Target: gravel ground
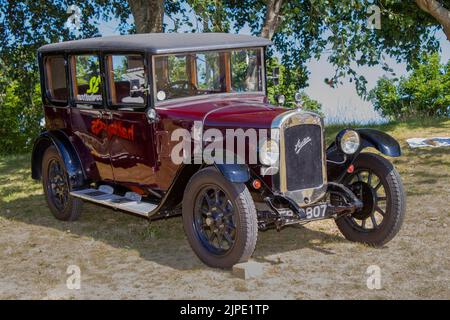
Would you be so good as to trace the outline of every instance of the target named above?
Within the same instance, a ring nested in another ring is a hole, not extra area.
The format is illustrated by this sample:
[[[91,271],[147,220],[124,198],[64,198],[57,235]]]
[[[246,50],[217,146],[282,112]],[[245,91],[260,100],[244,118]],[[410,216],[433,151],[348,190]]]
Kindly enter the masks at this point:
[[[398,236],[384,248],[376,249],[346,241],[340,234],[333,221],[316,222],[303,227],[290,227],[281,232],[269,231],[260,233],[254,259],[264,265],[264,277],[245,281],[234,277],[231,272],[208,268],[199,261],[190,248],[184,235],[180,218],[150,223],[143,220],[86,203],[81,220],[73,223],[60,222],[53,218],[46,206],[41,185],[30,180],[29,161],[27,156],[0,157],[0,298],[5,299],[274,299],[450,299],[449,242],[450,210],[450,149],[435,149],[409,150],[403,142],[404,157],[393,160],[402,175],[407,193],[407,213],[404,225]],[[384,128],[402,141],[409,137],[449,135],[450,120],[426,127],[411,124],[388,126]],[[379,266],[381,273],[381,290],[369,290],[367,286],[367,269],[374,265]],[[77,265],[81,271],[81,288],[73,291],[67,288],[68,266]]]

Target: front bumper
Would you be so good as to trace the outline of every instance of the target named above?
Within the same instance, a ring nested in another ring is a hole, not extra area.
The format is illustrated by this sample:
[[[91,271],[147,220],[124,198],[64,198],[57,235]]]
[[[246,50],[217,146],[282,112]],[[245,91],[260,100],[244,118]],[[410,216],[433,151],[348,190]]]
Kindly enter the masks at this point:
[[[336,219],[344,215],[351,215],[363,207],[363,203],[356,197],[352,191],[343,185],[330,182],[328,185],[326,194],[321,202],[316,203],[309,206],[304,206],[300,207],[295,201],[287,197],[280,195],[276,195],[273,197],[266,197],[264,200],[272,212],[258,212],[259,230],[264,230],[274,226],[279,230],[286,225],[298,224],[327,219]],[[275,203],[278,202],[279,204],[281,199],[286,205],[281,207]]]

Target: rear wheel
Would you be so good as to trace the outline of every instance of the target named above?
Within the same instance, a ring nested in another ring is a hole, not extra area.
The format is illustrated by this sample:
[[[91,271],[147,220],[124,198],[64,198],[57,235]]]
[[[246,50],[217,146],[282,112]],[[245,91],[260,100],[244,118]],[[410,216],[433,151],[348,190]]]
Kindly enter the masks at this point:
[[[44,153],[42,165],[42,174],[43,186],[46,199],[49,208],[52,213],[57,219],[65,221],[75,221],[80,217],[83,203],[82,200],[74,198],[70,194],[70,184],[64,164],[55,147],[51,146]]]
[[[256,245],[258,229],[256,211],[253,200],[245,184],[237,183],[232,183],[225,179],[223,175],[214,168],[207,168],[200,171],[193,176],[186,187],[183,200],[183,221],[184,229],[191,247],[200,259],[209,266],[220,268],[231,268],[234,264],[246,261],[251,257]]]
[[[388,242],[398,233],[404,220],[406,200],[401,179],[397,171],[392,164],[386,159],[378,155],[370,153],[364,153],[359,155],[354,164],[354,172],[347,175],[344,179],[343,184],[352,190],[355,194],[363,203],[364,207],[350,216],[345,216],[336,220],[337,225],[342,234],[350,241],[360,242],[375,246],[382,246]]]

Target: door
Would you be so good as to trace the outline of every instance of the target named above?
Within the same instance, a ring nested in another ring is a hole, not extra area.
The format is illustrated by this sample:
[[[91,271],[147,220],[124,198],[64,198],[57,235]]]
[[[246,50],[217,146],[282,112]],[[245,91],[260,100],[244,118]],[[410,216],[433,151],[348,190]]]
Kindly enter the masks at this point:
[[[75,137],[75,145],[81,157],[87,173],[94,181],[104,181],[113,182],[114,180],[109,151],[109,145],[108,128],[110,115],[104,108],[104,102],[105,96],[102,81],[102,69],[99,56],[93,54],[69,55],[70,68],[72,87],[72,103],[71,114],[72,130]]]
[[[111,118],[108,128],[108,133],[110,141],[109,148],[110,157],[116,183],[127,187],[140,194],[146,194],[151,189],[156,188],[155,173],[155,154],[154,131],[153,125],[149,123],[145,111],[147,106],[148,78],[143,56],[135,54],[111,54],[105,56],[106,75],[108,86],[108,108]]]

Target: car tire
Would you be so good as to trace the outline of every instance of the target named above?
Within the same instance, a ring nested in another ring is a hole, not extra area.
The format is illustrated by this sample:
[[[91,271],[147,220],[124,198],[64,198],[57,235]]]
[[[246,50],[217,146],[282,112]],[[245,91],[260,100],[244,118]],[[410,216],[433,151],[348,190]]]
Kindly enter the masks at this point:
[[[190,180],[185,189],[182,207],[183,225],[188,240],[193,250],[202,262],[211,267],[227,269],[238,263],[247,261],[253,253],[257,242],[258,229],[256,209],[250,193],[245,184],[229,182],[215,167],[208,167],[197,172]],[[230,248],[225,250],[222,246]],[[213,240],[209,241],[212,236]]]
[[[384,211],[378,201],[370,206],[376,211],[381,210],[384,214],[379,213],[383,218],[381,222],[378,226],[371,221],[372,228],[365,230],[360,225],[356,223],[355,216],[361,215],[367,208],[367,202],[372,202],[372,200],[366,201],[365,207],[351,216],[345,216],[337,219],[336,223],[339,229],[346,239],[376,247],[381,247],[394,238],[401,228],[405,216],[406,202],[405,195],[402,182],[399,174],[390,161],[378,155],[370,153],[363,153],[359,155],[354,163],[354,171],[352,175],[372,172],[377,178],[377,185],[381,183],[380,187],[384,188],[384,196],[377,196],[378,188],[375,192],[375,196],[368,199],[383,199],[384,205]],[[350,181],[350,173],[344,180]],[[363,225],[362,220],[365,216],[365,212],[361,220],[361,225]],[[347,187],[352,188],[352,186],[344,183]],[[370,177],[366,180],[370,180],[375,179]],[[363,200],[362,194],[359,198]],[[368,219],[372,220],[372,215]],[[358,196],[358,192],[354,193]]]
[[[64,221],[74,221],[79,219],[82,211],[83,201],[73,197],[69,194],[71,189],[69,178],[63,162],[57,150],[53,145],[52,147],[47,148],[44,154],[42,164],[42,175],[43,187],[47,203],[50,210],[56,219]]]

